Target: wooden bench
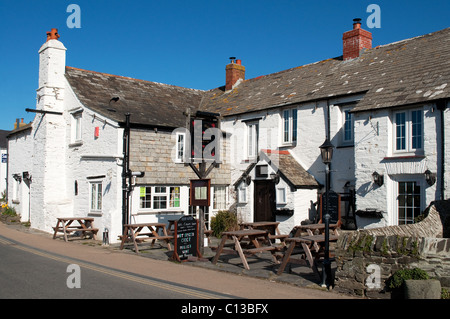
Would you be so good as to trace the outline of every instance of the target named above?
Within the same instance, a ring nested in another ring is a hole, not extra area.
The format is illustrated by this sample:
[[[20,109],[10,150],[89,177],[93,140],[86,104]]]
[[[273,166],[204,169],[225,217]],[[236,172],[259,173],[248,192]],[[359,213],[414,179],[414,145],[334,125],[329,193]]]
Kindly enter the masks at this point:
[[[63,233],[64,241],[68,241],[67,235],[73,232],[81,232],[81,237],[86,235],[86,233],[91,233],[94,240],[96,240],[96,236],[99,230],[98,228],[94,228],[93,225],[94,218],[88,217],[64,217],[60,218],[57,218],[57,223],[55,227],[52,227],[54,231],[53,239],[55,239],[58,233]],[[71,224],[76,221],[80,225],[73,225]]]

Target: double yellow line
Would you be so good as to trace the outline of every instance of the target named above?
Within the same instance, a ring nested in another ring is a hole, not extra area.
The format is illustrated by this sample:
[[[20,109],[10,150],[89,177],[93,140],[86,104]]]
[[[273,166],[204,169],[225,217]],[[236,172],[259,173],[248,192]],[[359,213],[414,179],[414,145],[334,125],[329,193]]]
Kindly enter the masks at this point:
[[[223,299],[224,297],[213,294],[179,286],[168,283],[164,283],[149,279],[113,270],[108,269],[68,258],[57,256],[14,243],[4,238],[0,238],[0,243],[6,245],[13,245],[15,248],[40,256],[57,261],[70,264],[76,264],[83,268],[89,269],[95,271],[105,274],[142,284],[186,295],[192,297],[203,299]]]

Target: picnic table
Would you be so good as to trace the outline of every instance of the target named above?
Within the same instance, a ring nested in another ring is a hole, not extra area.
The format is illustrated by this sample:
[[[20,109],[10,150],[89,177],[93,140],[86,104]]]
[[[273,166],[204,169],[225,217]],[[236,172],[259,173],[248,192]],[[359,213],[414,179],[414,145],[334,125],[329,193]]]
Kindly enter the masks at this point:
[[[317,233],[322,234],[325,232],[325,224],[321,223],[317,223],[319,224],[314,224],[298,225],[294,227],[294,236],[292,237],[298,237],[300,236],[302,232],[306,232],[311,236]],[[340,226],[336,223],[337,224],[330,224],[329,226],[330,232],[331,232],[336,235],[337,235],[337,230]]]
[[[222,239],[217,249],[216,255],[214,257],[211,264],[216,264],[221,254],[224,250],[225,245],[227,240],[232,240],[234,243],[234,251],[238,253],[246,269],[249,270],[250,268],[246,259],[245,254],[254,254],[263,252],[268,251],[272,253],[272,257],[274,262],[278,263],[276,258],[275,253],[278,249],[277,247],[272,245],[269,239],[269,235],[268,231],[255,229],[243,229],[245,230],[230,231],[221,233]],[[242,243],[243,239],[248,239],[249,241],[248,247],[246,246],[242,247]],[[269,245],[262,245],[258,239],[262,239],[262,242],[267,242]]]
[[[96,236],[98,229],[93,227],[94,218],[90,217],[57,217],[57,223],[55,227],[53,227],[54,231],[53,239],[57,238],[56,237],[58,232],[64,233],[63,234],[64,239],[67,243],[68,239],[67,235],[73,232],[81,232],[83,237],[87,232],[91,233],[94,240],[96,240]],[[73,224],[74,221],[78,224]]]
[[[322,257],[324,250],[325,238],[325,234],[318,234],[316,235],[312,235],[296,237],[286,238],[286,243],[289,244],[285,252],[280,266],[277,273],[278,275],[282,274],[285,268],[288,263],[296,263],[305,265],[305,264],[312,268],[314,272],[320,280],[320,274],[317,268],[317,261]],[[303,252],[300,254],[300,258],[292,258],[291,256],[296,246],[300,246],[303,248]],[[336,242],[339,236],[330,234],[329,239],[330,242]]]
[[[253,229],[268,230],[269,232],[269,239],[271,240],[280,239],[281,242],[284,246],[284,241],[289,235],[285,234],[281,234],[278,228],[279,223],[281,222],[265,221],[261,221],[257,222],[248,222],[240,223],[240,226],[241,230],[244,229]]]
[[[138,242],[144,242],[147,238],[152,240],[151,246],[153,247],[156,240],[161,240],[166,242],[169,250],[173,250],[171,246],[170,241],[174,239],[173,235],[168,235],[165,223],[159,223],[154,223],[127,224],[124,225],[124,233],[121,237],[121,244],[120,249],[122,250],[125,243],[129,241],[133,242],[136,253],[139,253]],[[163,235],[158,234],[160,229],[162,231]],[[146,228],[149,232],[141,232]]]

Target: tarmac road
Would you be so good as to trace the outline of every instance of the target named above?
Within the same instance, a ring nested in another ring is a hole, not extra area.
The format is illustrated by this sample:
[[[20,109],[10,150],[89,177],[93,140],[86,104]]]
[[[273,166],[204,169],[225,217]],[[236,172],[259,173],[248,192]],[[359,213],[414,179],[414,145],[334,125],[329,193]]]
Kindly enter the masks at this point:
[[[166,261],[150,259],[136,255],[113,250],[100,246],[95,247],[51,238],[48,234],[41,234],[20,231],[0,222],[0,298],[81,298],[109,299],[113,298],[186,299],[194,298],[205,299],[216,298],[223,299],[227,298],[272,299],[327,299],[350,298],[333,292],[300,287],[248,277]],[[81,288],[69,288],[67,283],[72,279],[72,284],[77,283],[76,271],[68,271],[68,266],[74,264],[80,267]]]

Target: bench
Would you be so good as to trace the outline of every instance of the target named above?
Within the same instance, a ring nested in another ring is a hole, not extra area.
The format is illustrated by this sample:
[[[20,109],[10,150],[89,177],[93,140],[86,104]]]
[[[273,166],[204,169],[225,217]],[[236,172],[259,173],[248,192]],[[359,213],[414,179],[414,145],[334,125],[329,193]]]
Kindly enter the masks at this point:
[[[82,236],[86,236],[86,232],[90,232],[94,240],[96,240],[96,236],[99,230],[98,228],[94,228],[93,225],[94,218],[88,217],[64,217],[62,218],[57,218],[57,223],[55,227],[52,227],[54,231],[53,239],[55,239],[58,233],[63,233],[64,239],[66,241],[68,241],[67,234],[74,232],[81,232]],[[75,220],[80,225],[71,225]]]

